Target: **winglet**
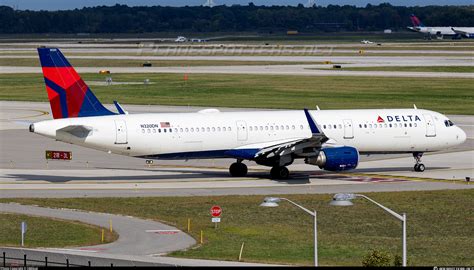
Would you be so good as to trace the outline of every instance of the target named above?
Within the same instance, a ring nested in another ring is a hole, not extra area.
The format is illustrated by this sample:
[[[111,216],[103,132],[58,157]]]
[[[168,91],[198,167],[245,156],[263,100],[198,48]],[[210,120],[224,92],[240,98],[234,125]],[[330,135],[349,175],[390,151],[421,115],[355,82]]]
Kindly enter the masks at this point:
[[[116,108],[120,115],[121,114],[128,114],[119,103],[120,102],[114,101],[113,100],[115,107],[116,105]]]
[[[319,134],[321,133],[318,128],[315,122],[312,117],[309,113],[308,109],[304,109],[305,115],[307,119],[309,125],[312,133],[315,134]]]

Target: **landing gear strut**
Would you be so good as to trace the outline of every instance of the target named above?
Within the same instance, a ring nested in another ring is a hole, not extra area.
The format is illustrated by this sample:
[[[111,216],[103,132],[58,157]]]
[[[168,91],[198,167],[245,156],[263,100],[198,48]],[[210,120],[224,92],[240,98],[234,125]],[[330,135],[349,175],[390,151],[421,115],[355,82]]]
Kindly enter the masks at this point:
[[[424,153],[416,152],[412,154],[415,159],[416,163],[414,166],[414,171],[419,172],[423,172],[425,169],[425,165],[421,163],[421,158],[423,154]]]
[[[271,168],[270,174],[272,179],[288,179],[289,177],[289,171],[286,167],[282,166],[275,166]]]
[[[239,160],[235,163],[231,164],[230,168],[229,169],[229,173],[234,177],[244,177],[247,175],[248,169],[246,165],[240,160],[239,162]]]

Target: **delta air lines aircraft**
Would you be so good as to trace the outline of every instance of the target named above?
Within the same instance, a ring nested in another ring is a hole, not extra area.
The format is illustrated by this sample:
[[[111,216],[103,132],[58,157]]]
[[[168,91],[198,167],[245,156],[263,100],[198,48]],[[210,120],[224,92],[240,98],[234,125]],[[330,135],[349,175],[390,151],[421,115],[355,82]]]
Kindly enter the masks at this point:
[[[63,55],[58,48],[38,48],[44,78],[54,120],[42,121],[30,125],[30,131],[56,140],[116,154],[147,159],[185,159],[232,158],[237,161],[230,166],[229,172],[233,176],[246,177],[247,169],[244,160],[254,161],[258,164],[271,167],[271,178],[284,179],[289,177],[287,166],[293,163],[295,159],[303,159],[307,163],[329,171],[343,171],[356,168],[359,162],[359,154],[396,153],[412,153],[415,159],[414,171],[424,171],[425,167],[421,162],[422,153],[441,150],[461,144],[466,140],[466,134],[445,116],[437,112],[420,109],[381,109],[351,110],[306,110],[229,112],[221,112],[215,109],[207,109],[194,113],[127,114],[116,101],[117,113],[111,112],[103,106]]]

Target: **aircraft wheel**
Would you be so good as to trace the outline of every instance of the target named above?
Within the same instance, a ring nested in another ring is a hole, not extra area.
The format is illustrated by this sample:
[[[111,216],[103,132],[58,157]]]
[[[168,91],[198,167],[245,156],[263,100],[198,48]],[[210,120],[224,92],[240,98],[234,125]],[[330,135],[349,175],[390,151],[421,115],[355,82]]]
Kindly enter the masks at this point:
[[[234,177],[244,177],[247,175],[248,169],[246,165],[240,162],[232,163],[229,169],[229,173]]]
[[[272,179],[288,179],[289,177],[289,170],[285,167],[284,166],[282,167],[276,166],[271,168],[270,174]]]
[[[418,164],[418,170],[416,171],[421,172],[425,171],[425,165],[423,164]]]

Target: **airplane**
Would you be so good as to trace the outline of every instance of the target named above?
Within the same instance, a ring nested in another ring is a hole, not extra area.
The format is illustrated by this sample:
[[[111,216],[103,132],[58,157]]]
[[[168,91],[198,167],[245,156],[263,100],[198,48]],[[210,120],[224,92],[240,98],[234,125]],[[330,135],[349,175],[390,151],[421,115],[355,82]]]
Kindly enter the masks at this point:
[[[38,51],[52,113],[54,119],[30,124],[29,131],[59,141],[116,154],[139,158],[173,160],[231,158],[236,160],[229,168],[230,175],[236,177],[246,177],[248,169],[242,161],[247,160],[272,168],[270,174],[273,179],[289,179],[287,166],[293,163],[295,159],[303,159],[307,163],[328,171],[344,171],[354,169],[359,165],[359,155],[372,154],[411,153],[415,160],[414,170],[420,172],[425,171],[425,165],[421,163],[422,153],[437,151],[461,144],[467,139],[463,130],[455,125],[445,116],[437,112],[421,109],[382,109],[334,110],[301,110],[222,112],[216,109],[206,109],[193,113],[165,113],[131,114],[126,112],[118,102],[114,102],[118,112],[112,112],[103,106],[58,48],[39,47]]]
[[[362,40],[361,43],[364,44],[373,44],[373,42],[368,40]]]
[[[458,39],[462,37],[470,38],[474,38],[474,27],[436,27],[424,26],[420,19],[413,14],[410,16],[411,22],[412,20],[413,27],[406,27],[411,30],[422,33],[427,34],[431,40],[431,36],[435,36],[439,39],[443,39],[444,36],[452,36],[453,39]]]

